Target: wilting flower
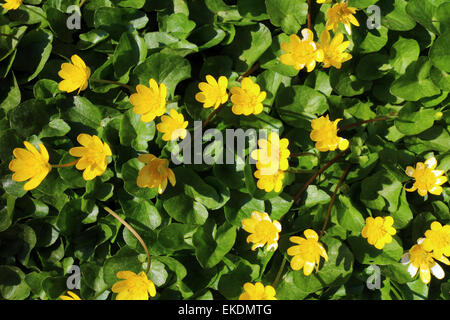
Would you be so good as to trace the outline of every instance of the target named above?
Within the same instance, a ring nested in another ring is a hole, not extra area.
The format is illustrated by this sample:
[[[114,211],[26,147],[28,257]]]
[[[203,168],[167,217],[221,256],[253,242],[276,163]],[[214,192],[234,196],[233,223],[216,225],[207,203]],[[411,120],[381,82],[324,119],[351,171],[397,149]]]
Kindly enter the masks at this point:
[[[274,175],[279,170],[284,171],[288,169],[289,165],[288,160],[290,153],[288,148],[289,140],[285,138],[280,139],[278,133],[274,132],[271,132],[267,139],[258,139],[258,145],[260,149],[253,150],[250,155],[254,160],[257,160],[256,167],[260,170],[262,175]]]
[[[257,281],[254,285],[251,283],[245,283],[243,287],[244,291],[241,295],[240,294],[239,300],[277,300],[275,296],[276,292],[274,288],[273,287],[269,285],[265,286],[261,283]]]
[[[173,187],[177,181],[173,172],[169,167],[169,161],[166,159],[161,159],[151,154],[144,154],[137,157],[139,161],[146,165],[138,172],[137,185],[142,188],[148,187],[149,188],[158,188],[158,193],[161,194],[163,193],[167,186],[167,181],[168,179]]]
[[[323,67],[326,68],[333,66],[338,69],[341,69],[342,63],[351,59],[352,55],[344,51],[346,50],[350,43],[349,41],[343,41],[344,37],[342,33],[337,33],[331,41],[330,34],[328,30],[324,30],[321,35],[320,41],[319,48],[323,50]]]
[[[215,110],[222,104],[228,101],[228,95],[227,91],[228,81],[226,77],[220,76],[217,82],[215,78],[210,75],[206,75],[206,82],[200,82],[198,86],[201,91],[196,94],[195,98],[198,102],[203,103],[203,107],[206,108],[214,107]]]
[[[337,124],[343,119],[337,119],[333,122],[329,120],[329,116],[325,115],[311,121],[312,132],[310,134],[310,139],[316,142],[315,146],[320,152],[333,151],[337,148],[341,150],[346,150],[349,145],[349,141],[346,139],[337,136]]]
[[[161,118],[161,122],[156,125],[157,130],[163,133],[162,140],[167,141],[175,140],[179,137],[182,139],[186,138],[187,130],[185,129],[188,125],[188,121],[184,121],[184,117],[183,114],[179,113],[175,110],[171,109],[168,116],[164,114]]]
[[[38,186],[48,174],[51,170],[51,166],[49,163],[49,155],[46,148],[43,144],[39,144],[40,153],[31,143],[24,141],[25,148],[16,148],[13,150],[13,154],[16,158],[9,163],[9,169],[14,172],[12,179],[17,182],[22,182],[30,179],[24,186],[24,190],[32,190]]]
[[[275,220],[273,222],[267,213],[254,211],[249,219],[243,219],[242,221],[243,229],[252,234],[247,237],[247,242],[253,242],[252,250],[267,245],[266,250],[268,251],[273,249],[276,250],[278,246],[279,232],[281,232],[281,224]]]
[[[282,188],[284,176],[285,176],[285,172],[279,169],[276,173],[272,174],[267,174],[262,168],[261,170],[257,170],[254,172],[254,176],[258,179],[257,183],[257,187],[262,190],[266,192],[272,192],[270,191],[280,192]]]
[[[14,10],[18,9],[21,4],[22,4],[22,0],[5,0],[5,3],[1,6],[4,8],[8,10]]]
[[[342,1],[342,2],[334,4],[332,7],[327,10],[326,15],[327,22],[326,23],[326,29],[329,30],[337,31],[339,23],[343,23],[348,34],[351,34],[351,24],[356,25],[354,26],[359,26],[359,22],[357,20],[353,15],[358,9],[353,7],[348,7],[348,3],[346,1]]]
[[[401,262],[405,265],[409,264],[408,271],[413,278],[417,274],[418,269],[420,273],[420,278],[423,283],[428,284],[431,279],[431,273],[438,279],[444,279],[445,273],[441,266],[433,259],[435,258],[439,261],[447,265],[450,265],[450,261],[446,258],[442,256],[436,258],[432,253],[424,249],[423,244],[424,238],[420,238],[417,242],[418,244],[414,245],[409,251],[402,256]]]
[[[378,216],[377,218],[369,217],[366,220],[366,224],[362,230],[362,237],[367,238],[369,244],[374,245],[378,249],[383,249],[386,244],[391,243],[393,239],[392,236],[396,234],[396,229],[392,227],[394,220],[391,216],[383,217]]]
[[[426,163],[418,162],[415,169],[413,167],[409,166],[406,168],[405,173],[416,180],[411,188],[405,188],[405,190],[411,192],[418,191],[419,195],[424,196],[429,192],[435,195],[440,195],[443,190],[441,185],[448,181],[448,177],[443,176],[444,172],[443,170],[434,170],[437,165],[437,161],[435,157],[431,157],[424,162]]]
[[[88,81],[91,74],[90,68],[86,66],[85,62],[77,55],[72,55],[71,59],[72,63],[63,63],[60,70],[57,74],[63,79],[58,85],[59,90],[68,92],[72,92],[78,89],[78,93],[86,89],[88,85]]]
[[[281,55],[280,58],[281,62],[286,65],[293,66],[297,70],[301,70],[306,66],[308,72],[311,72],[315,67],[317,62],[321,62],[323,59],[323,54],[322,50],[318,49],[317,45],[314,41],[314,35],[312,31],[306,28],[301,31],[303,38],[304,39],[300,39],[297,35],[293,34],[290,36],[289,41],[281,43],[281,49],[287,53]]]
[[[122,279],[126,279],[121,281],[116,282],[112,287],[112,292],[117,293],[116,300],[148,300],[149,296],[154,297],[156,294],[156,290],[155,286],[153,282],[147,278],[147,275],[143,272],[136,274],[131,271],[121,271],[117,273],[117,278]]]
[[[326,251],[322,244],[318,241],[319,239],[318,235],[313,229],[308,229],[304,231],[305,238],[297,236],[293,236],[289,238],[291,242],[298,244],[288,248],[287,253],[293,257],[291,261],[291,268],[297,271],[303,268],[303,272],[306,277],[311,274],[315,266],[316,266],[318,270],[321,256],[328,262],[328,256]]]
[[[261,91],[259,85],[255,83],[249,78],[245,77],[241,83],[241,87],[232,87],[230,90],[231,94],[231,101],[233,104],[232,108],[232,112],[237,115],[241,115],[260,114],[263,110],[263,106],[262,102],[266,99],[266,91]]]
[[[129,99],[130,103],[134,106],[133,111],[134,113],[142,115],[140,120],[144,122],[149,122],[154,120],[158,116],[163,115],[166,111],[166,103],[167,89],[164,83],[161,83],[158,88],[158,83],[153,79],[149,79],[149,87],[140,84],[136,86],[136,93],[132,94]]]
[[[82,300],[78,295],[71,291],[67,291],[68,296],[64,295],[61,295],[59,298],[62,300]]]
[[[83,170],[83,178],[87,181],[94,179],[97,176],[101,176],[105,171],[107,167],[107,156],[113,156],[109,146],[106,142],[102,142],[98,136],[94,135],[92,136],[88,134],[78,134],[77,141],[83,146],[79,147],[74,147],[69,150],[69,154],[75,157],[80,157],[76,164],[76,168],[79,170]]]
[[[425,231],[425,238],[422,244],[425,250],[432,252],[435,257],[439,257],[443,255],[450,257],[450,225],[446,225],[442,226],[438,221],[434,221],[431,225],[429,230]]]

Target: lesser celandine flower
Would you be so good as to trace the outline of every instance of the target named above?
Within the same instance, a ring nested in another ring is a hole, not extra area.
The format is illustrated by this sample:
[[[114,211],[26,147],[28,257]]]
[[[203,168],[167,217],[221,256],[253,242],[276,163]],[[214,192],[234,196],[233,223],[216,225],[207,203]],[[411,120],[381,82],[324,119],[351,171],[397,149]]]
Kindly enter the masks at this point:
[[[5,3],[1,6],[4,8],[8,10],[15,10],[19,8],[22,3],[22,0],[5,0]]]
[[[332,7],[327,10],[326,15],[327,22],[326,23],[326,30],[332,30],[337,33],[339,23],[343,23],[348,34],[351,34],[351,24],[356,25],[354,26],[359,26],[359,22],[357,20],[353,15],[358,9],[353,7],[348,7],[348,3],[344,0],[342,2],[334,4]]]
[[[317,45],[314,41],[314,35],[312,31],[306,28],[301,31],[303,38],[304,39],[300,39],[297,35],[293,34],[290,36],[289,41],[281,43],[281,49],[287,53],[281,55],[280,58],[281,62],[286,65],[293,66],[296,70],[300,70],[306,67],[308,72],[311,72],[315,67],[317,62],[321,62],[323,59],[323,54],[322,50],[318,49]]]
[[[247,238],[248,243],[253,242],[252,250],[256,250],[254,249],[265,246],[267,243],[266,249],[267,251],[272,250],[276,250],[278,246],[279,234],[281,230],[281,224],[275,220],[273,222],[267,213],[254,211],[249,219],[243,219],[242,221],[243,229],[251,234]]]
[[[225,76],[220,76],[217,81],[214,77],[210,75],[206,75],[206,82],[200,82],[198,86],[201,91],[196,94],[195,98],[198,102],[203,103],[203,107],[206,108],[214,107],[215,110],[222,104],[228,101],[228,94],[227,92],[228,80]]]
[[[431,157],[424,162],[426,163],[418,162],[415,169],[413,167],[409,166],[406,168],[405,173],[416,180],[411,188],[405,188],[405,190],[411,192],[418,191],[419,195],[424,196],[429,192],[435,195],[440,195],[443,190],[441,185],[448,181],[448,177],[443,176],[444,172],[443,170],[435,170],[437,165],[437,161],[435,157]]]
[[[255,83],[249,78],[245,77],[241,82],[241,87],[232,87],[230,90],[231,94],[232,94],[230,99],[233,104],[232,108],[232,112],[237,115],[241,115],[260,114],[263,110],[263,106],[262,102],[266,99],[266,91],[261,91],[259,85]]]
[[[254,172],[254,176],[258,179],[257,183],[257,187],[262,190],[266,192],[272,192],[270,191],[280,192],[282,188],[283,182],[284,177],[285,175],[284,171],[280,170],[279,170],[272,174],[267,174],[262,168],[261,170],[257,170]]]
[[[166,104],[167,88],[164,83],[163,83],[158,86],[158,83],[153,79],[149,79],[149,87],[140,84],[136,86],[136,93],[132,94],[129,99],[130,103],[134,106],[133,112],[141,115],[141,121],[146,122],[152,121],[157,117],[163,115],[166,111]]]
[[[333,1],[331,0],[316,0],[317,3],[320,4],[329,3]]]
[[[337,147],[341,150],[345,150],[348,148],[349,144],[348,140],[337,136],[337,124],[343,119],[337,119],[333,121],[333,122],[329,120],[329,116],[327,114],[324,118],[324,115],[317,119],[313,119],[311,122],[312,131],[310,134],[310,139],[316,142],[315,146],[319,151],[323,152],[330,151],[334,151]]]
[[[429,230],[425,231],[425,238],[423,242],[423,246],[425,250],[432,252],[435,257],[439,257],[443,255],[450,257],[450,225],[446,225],[442,226],[438,221],[434,221],[431,225]]]
[[[179,113],[175,110],[171,109],[168,116],[164,114],[161,118],[161,122],[156,125],[157,130],[163,134],[162,138],[164,141],[168,141],[175,140],[179,137],[183,140],[186,136],[187,132],[186,128],[188,125],[188,121],[184,121],[184,117],[183,114]]]
[[[322,244],[318,241],[319,239],[318,235],[313,229],[308,229],[304,231],[305,238],[297,236],[293,236],[289,238],[291,242],[298,244],[288,248],[287,253],[293,257],[291,261],[291,268],[297,271],[303,268],[303,272],[306,277],[311,274],[315,266],[319,267],[320,259],[322,256],[328,262],[328,256],[326,251]]]
[[[350,53],[344,52],[346,50],[350,43],[349,41],[343,41],[344,37],[342,33],[337,33],[331,41],[329,30],[324,30],[321,35],[320,41],[319,48],[323,50],[323,67],[326,68],[333,66],[338,69],[340,69],[343,62],[350,60],[352,57]]]
[[[62,300],[82,300],[78,295],[71,291],[67,291],[67,294],[69,295],[61,295],[59,298]]]
[[[257,160],[256,167],[260,170],[262,175],[271,175],[275,174],[279,170],[284,171],[288,169],[289,165],[288,160],[290,153],[289,149],[288,151],[289,140],[285,138],[281,139],[280,138],[277,132],[271,132],[267,139],[258,139],[258,145],[260,149],[253,150],[250,155],[254,160]]]
[[[274,288],[273,287],[269,285],[265,286],[260,282],[256,282],[255,284],[249,283],[245,283],[243,287],[244,291],[241,295],[240,294],[239,300],[277,300],[275,296],[276,292]]]
[[[116,300],[148,300],[149,296],[153,298],[156,294],[156,290],[155,286],[153,282],[147,278],[147,276],[143,271],[138,274],[131,271],[121,271],[117,273],[117,278],[122,279],[126,279],[121,281],[116,282],[112,287],[112,292],[117,293]]]
[[[88,81],[91,74],[90,68],[86,66],[85,62],[77,55],[72,55],[71,60],[72,63],[63,63],[61,66],[61,70],[57,73],[63,79],[58,85],[59,90],[68,92],[72,92],[78,89],[78,93],[86,89],[88,85]]]
[[[148,187],[149,188],[158,188],[158,193],[162,194],[167,186],[168,179],[173,187],[176,183],[176,179],[173,171],[169,167],[169,161],[166,159],[161,159],[151,154],[144,154],[137,157],[139,161],[146,165],[138,172],[137,185],[142,188]]]
[[[88,134],[78,134],[77,140],[81,145],[81,147],[74,147],[69,150],[69,154],[75,157],[80,157],[76,164],[76,168],[79,170],[83,170],[83,178],[87,181],[94,179],[97,176],[101,176],[105,172],[108,162],[107,157],[113,155],[109,146],[106,142],[102,142],[98,136],[94,135],[92,136]]]
[[[374,245],[378,249],[383,249],[386,244],[391,243],[393,239],[392,236],[396,234],[396,229],[392,227],[394,220],[391,216],[383,217],[378,216],[377,218],[369,217],[366,220],[366,224],[362,230],[362,237],[367,238],[369,244]]]
[[[423,245],[424,237],[417,240],[417,244],[412,246],[410,250],[402,256],[401,264],[408,265],[409,263],[408,270],[409,274],[414,277],[419,269],[420,278],[423,283],[428,284],[431,279],[431,273],[438,279],[444,279],[445,273],[441,266],[434,260],[434,258],[443,263],[450,266],[450,261],[446,258],[444,256],[436,257],[430,252],[424,249]]]
[[[24,190],[32,190],[38,186],[48,174],[51,170],[51,166],[49,163],[49,155],[46,148],[43,144],[39,144],[39,151],[31,144],[25,140],[24,144],[26,148],[16,148],[13,150],[13,154],[16,158],[9,163],[9,169],[14,172],[12,179],[17,182],[21,182],[29,180],[24,186]]]

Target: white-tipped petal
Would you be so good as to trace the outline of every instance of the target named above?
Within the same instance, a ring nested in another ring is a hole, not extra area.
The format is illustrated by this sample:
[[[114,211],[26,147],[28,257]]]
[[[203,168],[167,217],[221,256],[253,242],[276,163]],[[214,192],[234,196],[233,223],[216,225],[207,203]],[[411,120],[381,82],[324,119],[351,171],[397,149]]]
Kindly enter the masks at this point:
[[[413,266],[414,265],[410,264],[407,271],[408,271],[408,273],[412,276],[410,277],[414,277],[417,274],[418,268]]]
[[[441,266],[437,263],[435,263],[433,267],[431,269],[431,273],[438,279],[443,279],[445,277],[445,273]]]

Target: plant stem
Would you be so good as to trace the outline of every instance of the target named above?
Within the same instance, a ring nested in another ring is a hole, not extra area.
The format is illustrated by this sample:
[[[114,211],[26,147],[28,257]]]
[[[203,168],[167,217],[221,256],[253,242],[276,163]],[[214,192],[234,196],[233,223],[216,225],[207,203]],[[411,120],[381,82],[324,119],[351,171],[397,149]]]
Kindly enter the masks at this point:
[[[6,34],[4,33],[0,33],[0,36],[8,37],[12,38],[17,41],[21,40],[13,35]]]
[[[135,92],[135,89],[132,87],[126,84],[119,82],[110,80],[98,79],[90,79],[90,81],[101,83],[112,84],[120,86],[125,88],[129,90],[131,94]]]
[[[147,267],[145,273],[148,274],[150,267],[150,265],[151,261],[149,252],[147,247],[145,243],[136,231],[116,213],[108,207],[104,207],[105,210],[115,218],[129,230],[136,238],[139,241],[147,255],[147,262],[148,260]]]
[[[288,157],[292,158],[306,156],[316,156],[318,155],[312,152],[304,152],[302,153],[294,153],[290,154],[290,156]]]
[[[329,220],[333,204],[334,204],[335,198],[340,187],[343,182],[348,174],[351,167],[351,164],[349,164],[339,180],[335,190],[331,198],[330,204],[329,204],[326,217],[321,231],[319,237],[323,237],[322,236],[325,232],[327,224]]]
[[[307,25],[309,30],[311,30],[312,26],[311,17],[311,13],[312,5],[311,0],[308,0],[307,2],[308,6],[307,19]]]
[[[311,177],[302,188],[295,196],[294,199],[294,203],[297,204],[300,200],[301,195],[302,195],[307,188],[317,177],[319,175],[343,156],[345,153],[345,151],[341,151],[338,155],[328,162]]]
[[[223,104],[221,105],[217,108],[210,114],[209,115],[205,121],[202,126],[202,128],[203,130],[206,126],[219,111],[223,108],[225,104]]]
[[[61,168],[70,167],[76,165],[79,160],[80,159],[78,159],[74,161],[69,163],[63,164],[59,164],[51,165],[53,169],[54,168]]]
[[[280,279],[287,260],[285,259],[287,258],[283,257],[283,260],[278,271],[275,279],[273,283],[272,282],[272,287],[274,287],[275,288],[278,284]]]
[[[392,119],[391,117],[387,116],[383,117],[381,117],[367,120],[363,121],[355,122],[357,123],[350,124],[339,129],[338,131],[344,131],[354,127],[363,125],[363,124],[380,121],[384,121],[387,120]]]
[[[81,0],[80,4],[79,5],[80,9],[86,1],[87,0]]]
[[[257,61],[251,68],[237,79],[238,82],[241,82],[243,78],[247,77],[251,74],[256,70],[259,68],[259,64]]]

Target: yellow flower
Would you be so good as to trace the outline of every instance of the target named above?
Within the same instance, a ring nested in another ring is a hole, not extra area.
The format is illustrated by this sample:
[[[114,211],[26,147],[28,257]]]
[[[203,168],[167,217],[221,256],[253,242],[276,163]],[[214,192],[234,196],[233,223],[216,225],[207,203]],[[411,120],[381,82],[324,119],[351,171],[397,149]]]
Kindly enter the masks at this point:
[[[251,283],[245,283],[243,287],[244,291],[241,295],[240,294],[239,300],[277,300],[275,296],[276,292],[274,288],[273,287],[269,285],[265,286],[261,283],[257,281],[254,285]]]
[[[346,150],[349,145],[349,141],[346,139],[337,136],[337,124],[343,119],[336,119],[335,121],[331,122],[328,115],[319,118],[311,120],[312,131],[310,135],[311,140],[316,142],[315,146],[319,151],[323,152],[330,151],[334,151],[337,147],[341,150]]]
[[[241,115],[242,114],[247,116],[251,114],[260,114],[263,110],[263,106],[262,102],[266,99],[266,91],[261,91],[259,85],[255,83],[249,78],[244,78],[241,83],[241,87],[232,87],[230,90],[231,94],[231,100],[233,104],[232,108],[232,112],[237,115]]]
[[[185,129],[188,125],[188,121],[184,121],[184,117],[183,114],[179,113],[175,110],[171,109],[168,116],[164,114],[161,118],[161,122],[156,125],[157,130],[163,133],[162,140],[167,141],[175,140],[179,137],[182,139],[186,138],[187,130]]]
[[[369,244],[374,245],[378,249],[383,249],[385,245],[392,242],[392,235],[396,235],[396,229],[392,227],[394,220],[390,215],[386,217],[375,217],[377,218],[369,217],[366,220],[366,224],[362,230],[362,237],[367,238]]]
[[[122,279],[126,279],[121,281],[116,282],[112,287],[112,292],[117,293],[116,300],[149,300],[149,295],[153,298],[156,294],[156,289],[154,283],[148,279],[146,274],[143,271],[136,275],[133,271],[121,271],[117,273],[117,278]]]
[[[59,297],[61,300],[82,300],[78,295],[71,291],[67,291],[67,294],[70,296],[62,295]]]
[[[444,172],[443,170],[434,170],[437,165],[437,161],[434,156],[425,161],[425,163],[419,162],[416,165],[416,169],[410,166],[406,167],[405,173],[416,180],[411,188],[405,188],[406,191],[413,192],[416,190],[418,190],[419,195],[424,196],[429,192],[435,195],[440,195],[443,190],[441,185],[448,181],[448,177],[443,176]]]
[[[5,3],[1,6],[4,8],[8,10],[14,10],[18,9],[21,4],[22,4],[22,0],[5,0]]]
[[[347,41],[343,42],[344,37],[342,33],[337,33],[332,41],[330,38],[330,34],[328,30],[324,30],[321,35],[319,47],[323,50],[323,67],[326,68],[333,66],[338,69],[340,69],[343,62],[350,60],[352,57],[350,53],[344,52],[347,48],[351,42]]]
[[[281,225],[278,221],[274,220],[273,222],[267,213],[254,211],[249,219],[243,219],[242,221],[243,229],[252,234],[247,237],[247,243],[251,242],[253,243],[252,250],[266,245],[266,251],[272,250],[276,250],[278,246],[279,232],[281,232]]]
[[[59,90],[68,92],[72,92],[78,89],[78,93],[86,89],[88,85],[88,81],[91,74],[90,68],[86,66],[85,62],[77,55],[72,55],[71,59],[72,63],[63,63],[61,66],[61,70],[57,73],[63,79],[58,85]]]
[[[418,244],[414,245],[409,251],[409,252],[403,255],[401,262],[405,265],[409,264],[408,271],[413,278],[417,274],[418,269],[420,273],[420,278],[423,283],[428,284],[431,279],[431,273],[438,279],[444,279],[445,273],[441,266],[433,259],[434,255],[430,252],[424,249],[423,244],[424,238],[420,238],[417,242]],[[443,256],[439,256],[437,260],[447,265],[450,265],[450,261]]]
[[[136,86],[136,93],[132,94],[129,99],[130,103],[134,106],[133,112],[137,114],[141,114],[141,121],[145,122],[149,122],[154,120],[158,116],[163,115],[166,111],[166,105],[167,87],[162,83],[158,88],[158,83],[153,79],[149,79],[149,87],[140,84]]]
[[[312,31],[306,28],[301,31],[304,39],[300,39],[297,35],[293,34],[290,36],[289,41],[281,43],[281,49],[287,53],[281,55],[280,58],[281,62],[286,65],[293,66],[297,70],[301,70],[306,66],[309,73],[315,68],[317,62],[321,62],[323,59],[323,51],[318,48],[317,44],[313,41],[314,35]]]
[[[317,3],[320,4],[329,3],[333,1],[331,0],[316,0]]]
[[[299,244],[288,248],[287,253],[293,257],[291,261],[291,268],[296,271],[297,271],[303,268],[303,272],[306,277],[311,274],[315,266],[317,271],[320,261],[320,257],[323,257],[328,262],[328,256],[326,251],[322,244],[318,241],[319,239],[318,235],[313,229],[308,229],[304,231],[305,238],[297,236],[293,236],[289,238],[291,242]]]
[[[279,192],[281,191],[285,174],[283,170],[279,170],[274,174],[267,174],[262,168],[261,170],[257,170],[254,172],[254,176],[258,179],[257,183],[257,187],[262,190],[266,192],[270,192],[272,191]]]
[[[214,107],[215,110],[222,104],[228,101],[228,95],[227,91],[228,81],[226,77],[220,76],[217,81],[210,75],[206,75],[206,82],[200,82],[198,86],[201,91],[196,94],[195,98],[198,102],[203,103],[203,107],[206,108]]]
[[[24,190],[32,190],[38,186],[48,174],[51,170],[51,166],[49,163],[49,155],[46,148],[43,144],[39,144],[40,153],[33,145],[26,141],[24,142],[25,148],[16,148],[13,150],[13,154],[16,158],[9,163],[9,169],[14,172],[12,179],[17,182],[22,182],[30,179],[24,186]]]
[[[253,150],[250,155],[254,160],[257,160],[256,167],[260,170],[262,175],[271,175],[275,174],[279,170],[284,171],[288,169],[289,165],[288,159],[290,155],[290,151],[288,150],[289,140],[285,138],[280,139],[278,133],[272,131],[267,139],[258,139],[258,145],[260,149]]]
[[[109,146],[106,142],[102,142],[98,136],[94,135],[92,136],[88,134],[78,134],[77,141],[83,146],[79,147],[74,147],[69,150],[69,154],[75,157],[80,157],[76,164],[76,168],[79,170],[83,170],[83,178],[87,181],[94,179],[97,176],[101,176],[105,171],[107,167],[107,156],[113,156]]]
[[[176,182],[175,176],[173,172],[169,167],[169,161],[166,159],[161,159],[151,154],[144,154],[138,156],[138,160],[146,165],[139,171],[137,181],[137,185],[142,188],[148,187],[149,188],[158,188],[158,193],[162,194],[167,186],[167,181],[168,179],[173,187]]]
[[[446,225],[442,226],[438,221],[434,221],[431,225],[429,230],[425,231],[425,239],[423,242],[423,246],[425,250],[432,252],[435,257],[439,257],[443,255],[450,257],[450,225]]]
[[[357,20],[353,15],[358,9],[353,7],[348,7],[348,3],[346,1],[342,1],[342,2],[334,4],[332,7],[327,10],[326,15],[327,22],[326,23],[326,30],[332,30],[337,33],[338,25],[339,23],[343,23],[348,34],[351,34],[351,24],[356,25],[354,26],[359,26],[359,22]]]

